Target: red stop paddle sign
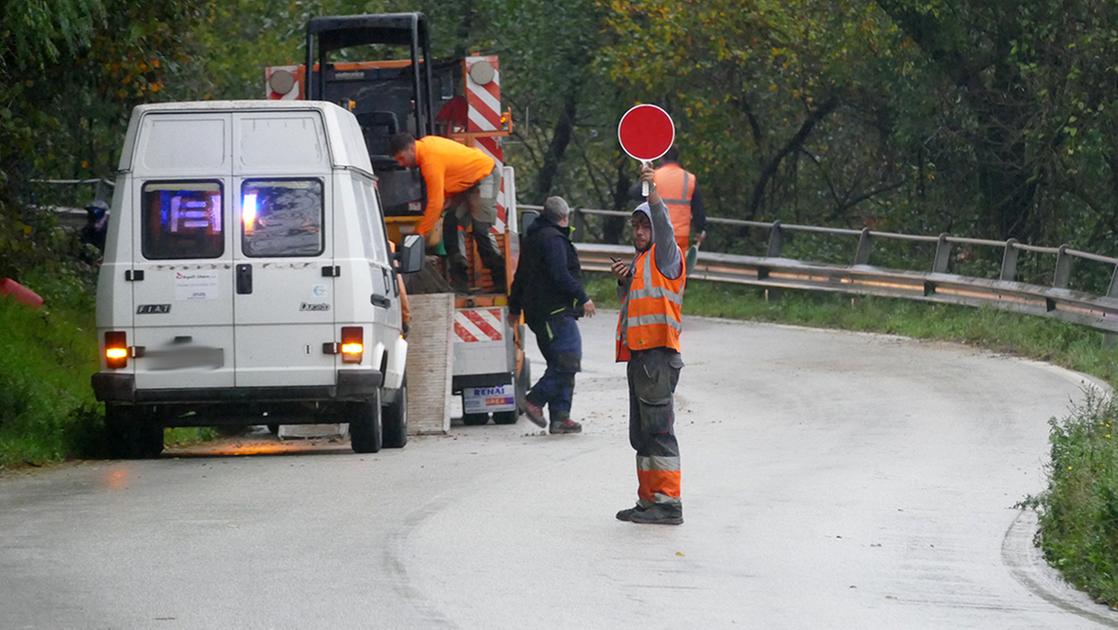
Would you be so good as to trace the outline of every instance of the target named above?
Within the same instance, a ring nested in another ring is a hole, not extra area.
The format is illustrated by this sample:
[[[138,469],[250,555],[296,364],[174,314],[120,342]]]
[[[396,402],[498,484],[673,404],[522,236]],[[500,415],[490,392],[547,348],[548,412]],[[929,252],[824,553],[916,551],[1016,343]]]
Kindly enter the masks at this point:
[[[646,163],[659,158],[671,147],[674,140],[674,124],[668,113],[658,106],[650,104],[640,104],[631,108],[622,116],[618,126],[618,136],[619,142],[624,151],[633,158]]]

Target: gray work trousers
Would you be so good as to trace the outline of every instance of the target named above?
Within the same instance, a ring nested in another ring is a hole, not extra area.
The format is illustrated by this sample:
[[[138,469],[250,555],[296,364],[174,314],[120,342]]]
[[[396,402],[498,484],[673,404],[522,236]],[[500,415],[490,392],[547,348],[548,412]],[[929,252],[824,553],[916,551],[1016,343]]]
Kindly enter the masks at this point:
[[[631,352],[627,370],[630,405],[630,442],[636,452],[638,484],[638,504],[646,508],[654,504],[680,505],[680,451],[674,429],[674,411],[673,396],[683,364],[680,354],[669,348],[656,348]]]

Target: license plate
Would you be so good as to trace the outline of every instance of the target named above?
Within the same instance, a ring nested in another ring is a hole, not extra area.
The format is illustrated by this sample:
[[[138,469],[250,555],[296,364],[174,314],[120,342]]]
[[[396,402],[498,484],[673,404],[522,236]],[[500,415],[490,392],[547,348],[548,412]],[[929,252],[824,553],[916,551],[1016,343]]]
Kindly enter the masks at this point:
[[[499,386],[485,387],[466,387],[463,392],[463,408],[465,413],[483,413],[507,411],[514,411],[516,407],[513,383]]]

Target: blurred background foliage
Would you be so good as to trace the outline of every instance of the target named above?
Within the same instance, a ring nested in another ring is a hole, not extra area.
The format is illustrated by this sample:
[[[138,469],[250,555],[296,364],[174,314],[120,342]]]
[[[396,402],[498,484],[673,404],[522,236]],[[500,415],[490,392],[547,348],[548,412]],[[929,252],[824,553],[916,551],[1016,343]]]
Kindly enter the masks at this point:
[[[111,177],[130,109],[150,101],[264,97],[263,67],[302,61],[303,26],[309,16],[414,10],[428,14],[437,57],[480,51],[500,54],[505,104],[515,112],[516,134],[505,143],[509,161],[517,168],[521,203],[538,203],[549,194],[563,194],[574,206],[625,209],[637,168],[617,148],[615,126],[620,113],[636,102],[660,103],[674,116],[683,164],[698,175],[709,215],[933,234],[942,232],[1058,244],[1118,255],[1118,0],[1030,0],[1016,4],[971,0],[751,0],[574,0],[558,3],[542,0],[347,1],[343,0],[168,0],[157,4],[129,0],[8,0],[0,9],[0,78],[6,87],[0,98],[0,275],[16,275],[55,259],[66,246],[43,205],[84,205],[90,190],[33,185],[32,179]],[[757,253],[766,235],[714,227],[710,249]],[[586,237],[616,241],[621,235],[620,223],[590,223]],[[845,244],[810,244],[841,257]],[[881,255],[898,262],[917,254],[902,250]]]

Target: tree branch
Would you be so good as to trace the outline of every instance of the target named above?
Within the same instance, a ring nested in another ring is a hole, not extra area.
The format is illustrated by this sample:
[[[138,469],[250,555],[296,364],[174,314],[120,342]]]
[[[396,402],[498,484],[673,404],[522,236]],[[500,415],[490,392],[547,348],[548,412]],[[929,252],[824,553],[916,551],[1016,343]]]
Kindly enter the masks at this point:
[[[831,96],[818,108],[810,112],[798,130],[768,162],[762,171],[760,177],[753,190],[747,209],[747,214],[750,219],[755,217],[763,202],[768,184],[778,172],[781,162],[789,155],[799,150],[810,135],[817,123],[836,109],[838,105],[838,100],[837,96]]]

